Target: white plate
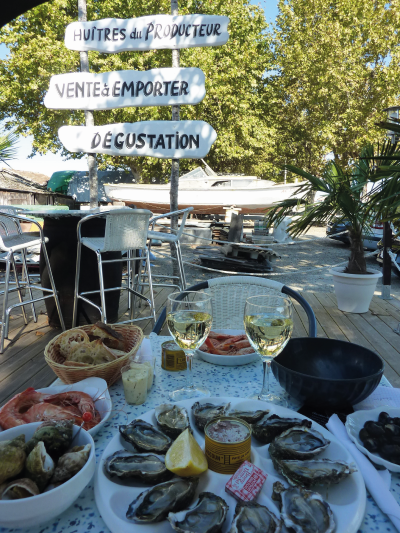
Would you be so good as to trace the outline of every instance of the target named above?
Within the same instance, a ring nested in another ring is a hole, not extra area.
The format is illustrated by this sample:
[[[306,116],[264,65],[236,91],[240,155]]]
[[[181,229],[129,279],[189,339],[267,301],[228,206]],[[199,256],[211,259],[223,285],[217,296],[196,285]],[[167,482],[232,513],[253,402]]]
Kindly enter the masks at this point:
[[[260,360],[260,356],[254,352],[249,354],[228,356],[212,354],[210,353],[204,352],[197,348],[196,354],[203,360],[209,363],[218,365],[227,366],[239,366],[251,363]],[[240,335],[245,333],[244,330],[224,329],[217,329],[212,332],[225,334],[230,335]]]
[[[370,459],[373,463],[384,466],[390,471],[400,473],[400,466],[382,458],[377,454],[369,452],[363,445],[359,437],[359,433],[366,421],[377,421],[380,413],[384,411],[388,413],[391,417],[400,417],[400,408],[392,408],[384,406],[379,408],[370,410],[359,410],[347,416],[345,427],[349,436],[357,448]]]
[[[148,487],[138,482],[125,483],[111,481],[104,472],[104,460],[118,450],[130,447],[117,433],[109,443],[102,456],[95,475],[95,497],[97,506],[106,524],[113,533],[173,533],[168,521],[147,525],[136,524],[126,519],[126,512],[131,502]],[[332,509],[336,525],[335,533],[356,533],[363,520],[366,503],[366,493],[364,481],[360,472],[356,472],[339,484],[323,490],[322,494]],[[269,458],[268,445],[262,445],[253,439],[251,461],[268,473],[267,479],[257,499],[258,503],[262,504],[278,515],[278,508],[271,499],[273,483],[278,480],[287,485],[283,478],[276,473]],[[201,492],[208,490],[222,497],[229,506],[228,516],[222,529],[222,533],[229,531],[237,501],[225,492],[225,485],[231,476],[215,473],[209,470],[200,476],[200,480],[196,493],[196,497]],[[265,402],[235,398],[214,397],[204,399],[199,402],[231,403],[231,407],[246,409],[270,409],[270,412],[286,417],[306,418],[291,410]],[[354,462],[350,454],[330,432],[313,422],[313,426],[332,442],[320,457],[340,459],[350,463]],[[195,400],[185,400],[177,404],[187,408],[190,413],[191,425],[195,438],[204,450],[204,434],[197,429],[190,409]],[[155,425],[154,409],[140,416],[140,418]]]
[[[95,401],[95,406],[101,416],[101,422],[87,432],[93,437],[97,433],[110,417],[112,408],[112,402],[106,381],[100,378],[92,377],[70,385],[53,385],[47,388],[37,389],[38,392],[50,394],[57,394],[72,391],[80,391],[90,395]],[[0,427],[0,432],[2,431]]]

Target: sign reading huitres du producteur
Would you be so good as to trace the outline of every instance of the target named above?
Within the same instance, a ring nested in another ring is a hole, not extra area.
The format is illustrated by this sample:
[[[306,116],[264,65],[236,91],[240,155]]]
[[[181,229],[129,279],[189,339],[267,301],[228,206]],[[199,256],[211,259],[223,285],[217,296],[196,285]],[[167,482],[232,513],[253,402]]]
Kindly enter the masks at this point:
[[[111,18],[87,22],[73,22],[67,26],[65,36],[65,46],[71,50],[82,51],[95,51],[111,53],[133,50],[168,49],[175,49],[195,47],[216,46],[225,44],[229,38],[228,29],[229,18],[225,16],[195,14],[182,16],[162,15],[151,15],[127,20]]]
[[[144,121],[131,124],[125,123],[91,127],[81,126],[64,126],[59,129],[59,138],[67,150],[74,152],[100,153],[113,155],[132,156],[148,156],[167,159],[202,158],[206,156],[217,135],[214,129],[204,121]]]
[[[45,106],[52,109],[73,109],[94,110],[119,108],[133,106],[137,107],[148,106],[160,106],[190,104],[196,104],[202,101],[205,95],[205,75],[199,68],[161,68],[142,72],[133,70],[109,72],[96,74],[82,72],[57,75],[51,77],[49,90],[44,99]]]

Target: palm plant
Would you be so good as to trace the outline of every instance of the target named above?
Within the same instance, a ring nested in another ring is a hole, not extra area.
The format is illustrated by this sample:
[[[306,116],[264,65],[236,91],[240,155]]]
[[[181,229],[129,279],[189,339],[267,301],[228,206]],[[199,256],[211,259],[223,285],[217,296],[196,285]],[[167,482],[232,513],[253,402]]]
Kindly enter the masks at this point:
[[[300,184],[296,194],[299,198],[290,198],[276,204],[266,215],[267,222],[277,224],[296,207],[304,206],[304,210],[297,215],[289,226],[289,234],[295,237],[305,232],[316,222],[326,224],[333,221],[337,222],[346,221],[350,240],[350,256],[348,264],[344,272],[351,274],[366,274],[367,270],[363,246],[363,236],[371,232],[370,227],[377,217],[383,214],[389,218],[389,209],[384,207],[386,199],[394,203],[393,192],[380,184],[373,187],[372,193],[367,193],[367,184],[371,182],[376,184],[379,178],[377,168],[382,168],[382,163],[386,161],[389,156],[392,162],[396,156],[400,162],[400,150],[387,140],[376,152],[371,144],[364,149],[359,160],[354,163],[349,171],[344,170],[335,162],[331,161],[327,163],[322,175],[318,177],[291,165],[284,166],[288,170],[306,180]],[[317,192],[323,193],[323,200],[311,203],[307,200]]]
[[[7,164],[7,160],[15,159],[17,155],[17,147],[18,137],[13,131],[6,133],[0,133],[0,161]]]

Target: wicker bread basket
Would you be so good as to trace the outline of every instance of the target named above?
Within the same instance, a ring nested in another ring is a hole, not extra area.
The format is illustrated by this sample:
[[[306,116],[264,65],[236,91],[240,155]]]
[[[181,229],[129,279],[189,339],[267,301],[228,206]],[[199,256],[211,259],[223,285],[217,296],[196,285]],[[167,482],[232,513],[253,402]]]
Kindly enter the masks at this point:
[[[90,377],[96,377],[103,378],[109,386],[116,382],[121,376],[121,368],[127,364],[130,357],[136,353],[144,337],[141,329],[134,325],[118,324],[110,326],[124,337],[128,351],[125,355],[118,358],[114,361],[102,364],[85,367],[64,366],[64,359],[54,347],[59,336],[57,336],[48,343],[44,352],[45,360],[58,377],[66,384],[72,384]],[[93,325],[84,325],[77,328],[73,328],[88,332]]]

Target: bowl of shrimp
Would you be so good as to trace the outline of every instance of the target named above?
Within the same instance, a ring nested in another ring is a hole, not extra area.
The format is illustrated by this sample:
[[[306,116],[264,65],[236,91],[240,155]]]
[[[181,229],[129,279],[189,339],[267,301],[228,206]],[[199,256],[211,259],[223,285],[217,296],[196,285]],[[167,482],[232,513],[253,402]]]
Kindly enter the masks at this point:
[[[73,419],[76,425],[81,426],[93,436],[104,426],[111,414],[112,403],[106,381],[100,378],[91,377],[71,385],[53,385],[49,387],[35,390],[31,387],[17,394],[0,409],[0,432],[24,424],[49,420],[58,420]]]
[[[232,366],[243,365],[258,361],[260,357],[251,346],[245,333],[244,330],[226,329],[217,329],[210,332],[207,338],[201,347],[196,350],[196,355],[203,360],[210,363],[225,366]]]

